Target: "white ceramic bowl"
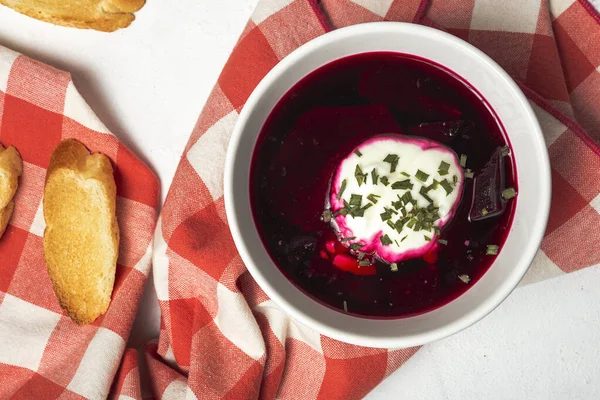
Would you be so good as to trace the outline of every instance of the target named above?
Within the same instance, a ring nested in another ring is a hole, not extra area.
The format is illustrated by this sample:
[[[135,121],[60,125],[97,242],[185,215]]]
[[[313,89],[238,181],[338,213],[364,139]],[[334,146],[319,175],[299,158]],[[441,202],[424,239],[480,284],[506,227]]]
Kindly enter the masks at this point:
[[[456,37],[434,29],[414,24],[383,22],[358,25],[337,30],[315,39],[294,51],[269,72],[252,93],[240,115],[229,145],[225,170],[225,205],[231,231],[240,254],[251,274],[267,295],[294,319],[332,338],[355,344],[376,347],[401,348],[423,344],[443,338],[460,331],[484,317],[502,302],[518,284],[528,268],[541,242],[549,213],[551,190],[549,160],[541,130],[527,99],[507,73],[481,51]],[[266,252],[257,232],[250,207],[249,177],[251,158],[257,137],[267,117],[280,98],[298,81],[314,70],[336,59],[355,54],[375,51],[390,51],[416,55],[447,67],[465,79],[484,96],[499,117],[509,137],[516,163],[519,192],[513,224],[504,246],[494,263],[481,279],[460,297],[438,309],[413,317],[391,320],[379,320],[354,317],[331,309],[306,296],[283,275]]]

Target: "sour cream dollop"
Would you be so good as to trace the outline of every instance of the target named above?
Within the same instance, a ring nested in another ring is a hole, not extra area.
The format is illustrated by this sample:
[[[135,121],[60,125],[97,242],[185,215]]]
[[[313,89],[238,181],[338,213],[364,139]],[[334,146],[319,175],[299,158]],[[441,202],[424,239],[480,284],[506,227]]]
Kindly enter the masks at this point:
[[[343,243],[355,251],[373,255],[388,263],[394,263],[423,255],[434,248],[442,227],[448,223],[454,215],[462,197],[464,176],[458,157],[452,150],[436,142],[425,139],[395,135],[376,137],[363,142],[341,161],[334,175],[328,201],[332,215],[332,223]]]

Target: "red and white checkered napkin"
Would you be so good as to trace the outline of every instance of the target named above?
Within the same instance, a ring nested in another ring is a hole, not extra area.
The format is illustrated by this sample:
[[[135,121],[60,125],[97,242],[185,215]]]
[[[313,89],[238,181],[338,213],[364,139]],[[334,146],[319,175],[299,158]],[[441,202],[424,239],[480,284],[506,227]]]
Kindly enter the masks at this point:
[[[151,264],[153,234],[156,223],[158,199],[158,181],[151,171],[111,134],[96,117],[74,87],[70,75],[0,47],[0,141],[4,146],[14,145],[22,155],[24,168],[15,200],[15,210],[10,224],[0,242],[0,398],[101,398],[107,395],[119,365]],[[115,286],[111,304],[106,314],[91,324],[81,327],[73,323],[61,309],[54,294],[43,258],[42,239],[44,228],[42,201],[45,175],[52,151],[59,141],[66,138],[77,138],[93,151],[101,151],[114,162],[117,186],[117,211],[121,235],[121,244]]]
[[[222,73],[194,129],[168,195],[157,231],[154,264],[154,280],[163,316],[160,339],[147,350],[154,397],[213,399],[217,398],[353,399],[362,397],[409,358],[417,349],[388,351],[348,345],[320,335],[289,318],[258,287],[245,268],[235,248],[227,226],[223,198],[223,166],[227,144],[238,114],[254,87],[276,63],[301,44],[332,29],[361,22],[389,20],[422,23],[444,29],[472,43],[494,58],[517,80],[530,99],[544,129],[552,164],[553,194],[551,215],[545,238],[527,280],[538,280],[584,268],[600,262],[600,148],[596,142],[600,137],[600,33],[599,18],[587,1],[557,0],[543,1],[442,0],[276,0],[260,1]]]

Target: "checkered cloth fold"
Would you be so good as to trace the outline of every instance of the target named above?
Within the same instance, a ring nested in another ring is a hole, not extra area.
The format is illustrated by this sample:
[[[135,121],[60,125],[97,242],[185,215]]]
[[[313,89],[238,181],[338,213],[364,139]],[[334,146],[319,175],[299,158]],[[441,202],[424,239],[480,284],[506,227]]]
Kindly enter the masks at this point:
[[[338,27],[364,22],[389,20],[419,23],[443,29],[474,44],[495,59],[515,78],[530,100],[544,131],[552,166],[553,192],[551,216],[543,243],[524,282],[549,278],[600,263],[600,131],[600,17],[586,0],[528,0],[261,0],[225,67],[191,135],[165,203],[155,234],[154,282],[162,313],[160,339],[147,347],[145,355],[149,387],[142,391],[136,351],[126,350],[112,386],[112,398],[285,399],[358,399],[366,394],[419,349],[382,350],[344,344],[321,335],[290,319],[261,291],[243,265],[228,230],[223,201],[223,166],[227,144],[238,114],[256,84],[280,60],[306,41]],[[51,397],[101,396],[114,373],[122,345],[111,347],[114,351],[101,353],[98,345],[108,342],[119,327],[120,344],[128,329],[108,324],[108,315],[85,334],[68,329],[66,317],[47,313],[41,297],[47,302],[50,295],[26,290],[32,283],[12,272],[24,251],[1,252],[5,241],[0,241],[0,346],[9,341],[16,350],[0,353],[0,397],[24,397],[39,392]],[[17,213],[10,229],[29,239],[39,217],[39,202],[27,209],[33,223],[23,226]],[[6,107],[13,100],[0,75],[0,107],[19,117],[22,109]],[[18,315],[23,311],[36,313],[45,329]],[[17,202],[35,194],[24,181]],[[4,123],[9,117],[0,118],[0,140],[17,141],[15,134],[4,140]],[[36,102],[45,110],[55,96],[41,96]],[[8,281],[4,273],[7,254],[10,267]],[[33,342],[26,354],[17,349]],[[89,146],[102,151],[104,141]],[[67,114],[65,104],[54,112]],[[51,340],[63,346],[59,352]],[[147,250],[141,258],[146,261],[150,254]],[[101,360],[101,365],[92,365],[91,360]],[[80,138],[93,137],[77,131]],[[131,296],[137,298],[140,294],[132,289]],[[5,58],[0,54],[0,72]]]
[[[67,399],[102,398],[108,394],[119,365],[151,265],[154,232],[156,224],[159,186],[154,174],[100,122],[78,93],[69,75],[4,48],[0,47],[0,141],[4,146],[14,145],[23,157],[24,168],[15,200],[15,209],[11,222],[0,242],[0,399],[61,398]],[[111,305],[106,313],[91,324],[79,328],[61,309],[55,296],[43,257],[42,238],[45,226],[42,209],[42,198],[46,171],[53,149],[61,140],[74,137],[94,151],[99,151],[110,157],[114,164],[117,187],[117,211],[121,234],[120,253]]]
[[[155,239],[154,280],[162,312],[162,323],[159,341],[147,348],[153,396],[168,398],[243,399],[359,399],[400,366],[418,349],[384,350],[349,345],[322,336],[289,318],[261,291],[243,265],[228,230],[223,201],[223,165],[228,141],[241,108],[258,82],[281,59],[302,44],[330,30],[362,22],[392,20],[420,23],[443,29],[477,46],[503,66],[519,83],[528,96],[544,130],[552,165],[553,192],[551,216],[542,246],[525,281],[541,280],[600,263],[600,148],[597,143],[600,137],[600,29],[598,16],[587,2],[568,0],[533,1],[455,0],[273,0],[260,1],[220,76],[190,138],[165,203]]]

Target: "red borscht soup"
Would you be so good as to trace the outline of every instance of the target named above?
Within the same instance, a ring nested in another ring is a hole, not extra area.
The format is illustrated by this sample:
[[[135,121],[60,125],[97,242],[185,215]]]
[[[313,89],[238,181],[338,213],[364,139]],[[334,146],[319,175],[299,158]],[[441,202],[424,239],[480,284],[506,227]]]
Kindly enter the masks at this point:
[[[401,318],[430,311],[455,299],[477,282],[495,260],[509,232],[516,200],[516,174],[508,141],[499,121],[484,99],[460,77],[431,61],[397,53],[379,52],[355,55],[331,62],[303,78],[282,97],[264,124],[253,153],[250,181],[250,200],[256,227],[266,250],[283,274],[308,296],[332,308],[355,316],[377,318]],[[443,149],[438,155],[419,153],[431,148]],[[452,192],[455,203],[442,204]],[[381,203],[392,196],[389,204]]]

